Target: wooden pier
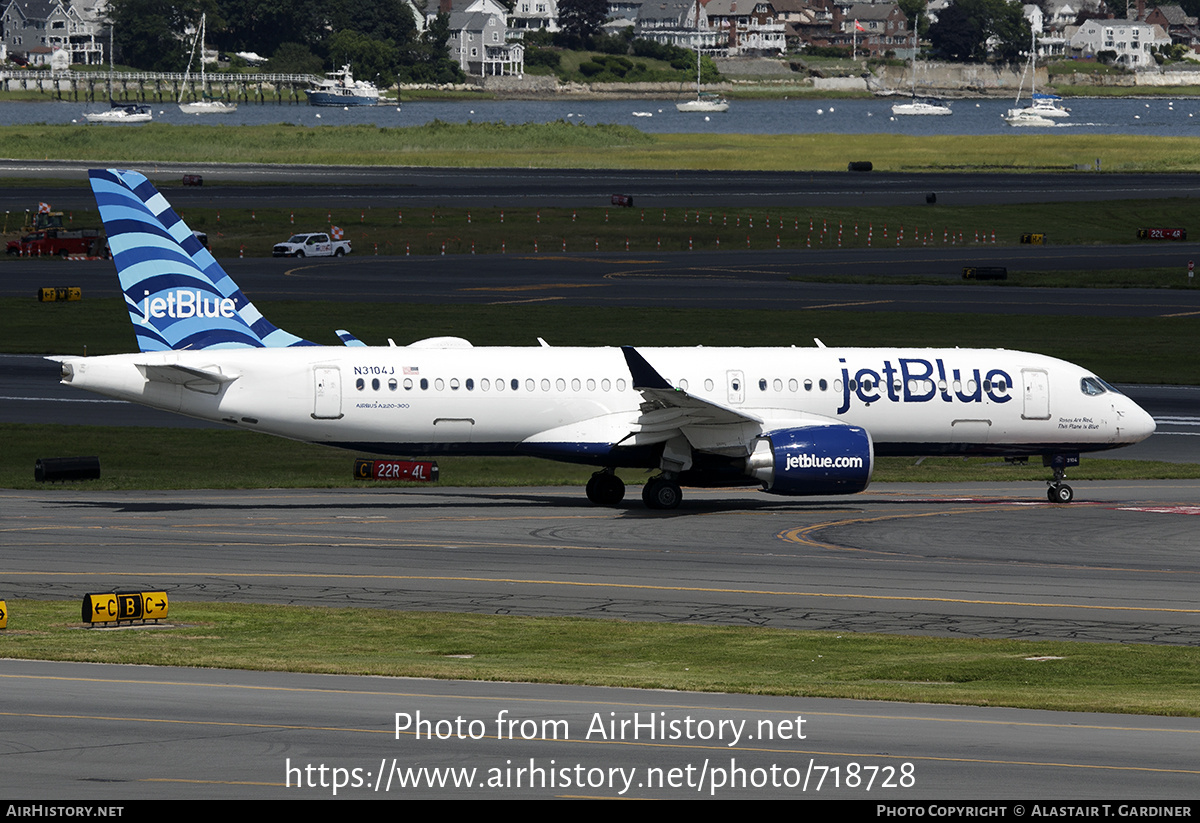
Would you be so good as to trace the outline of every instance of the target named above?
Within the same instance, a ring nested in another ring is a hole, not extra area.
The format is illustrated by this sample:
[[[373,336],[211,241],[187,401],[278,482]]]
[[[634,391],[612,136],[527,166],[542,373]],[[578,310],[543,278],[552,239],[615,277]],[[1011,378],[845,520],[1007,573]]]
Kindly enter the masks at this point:
[[[34,91],[59,99],[80,102],[106,101],[171,103],[180,101],[189,102],[207,97],[250,103],[304,104],[308,101],[304,92],[321,78],[305,74],[253,74],[211,73],[206,75],[203,90],[199,76],[180,73],[118,72],[94,72],[17,70],[0,72],[0,89],[11,92]]]

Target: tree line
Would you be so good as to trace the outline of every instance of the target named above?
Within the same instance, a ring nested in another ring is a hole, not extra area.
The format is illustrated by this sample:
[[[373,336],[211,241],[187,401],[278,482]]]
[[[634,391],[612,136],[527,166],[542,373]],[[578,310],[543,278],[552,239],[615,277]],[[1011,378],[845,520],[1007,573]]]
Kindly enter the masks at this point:
[[[206,14],[207,46],[225,54],[252,52],[268,58],[265,69],[272,72],[320,74],[329,69],[350,62],[357,78],[373,81],[385,87],[397,82],[448,83],[464,79],[456,63],[449,58],[446,45],[450,34],[447,15],[441,15],[421,34],[407,3],[402,0],[371,0],[362,3],[349,0],[148,0],[110,0],[110,16],[114,27],[115,61],[143,71],[179,72],[186,68],[193,34],[202,14]]]

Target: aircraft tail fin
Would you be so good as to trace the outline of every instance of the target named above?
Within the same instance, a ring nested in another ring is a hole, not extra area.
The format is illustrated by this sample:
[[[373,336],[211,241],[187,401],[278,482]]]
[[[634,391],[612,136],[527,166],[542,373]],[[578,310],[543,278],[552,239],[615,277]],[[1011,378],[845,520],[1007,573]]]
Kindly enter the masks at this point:
[[[119,274],[121,286],[141,351],[316,345],[271,325],[254,306],[145,176],[133,171],[90,169],[90,181]]]

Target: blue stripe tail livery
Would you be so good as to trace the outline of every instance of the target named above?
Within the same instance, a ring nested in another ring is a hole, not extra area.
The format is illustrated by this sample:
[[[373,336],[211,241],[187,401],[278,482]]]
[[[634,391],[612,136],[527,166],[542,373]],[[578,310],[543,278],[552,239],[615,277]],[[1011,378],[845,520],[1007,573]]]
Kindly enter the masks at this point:
[[[120,170],[90,170],[89,178],[106,231],[130,316],[141,352],[180,350],[307,346],[313,344],[276,327],[263,317],[151,183],[139,172]]]

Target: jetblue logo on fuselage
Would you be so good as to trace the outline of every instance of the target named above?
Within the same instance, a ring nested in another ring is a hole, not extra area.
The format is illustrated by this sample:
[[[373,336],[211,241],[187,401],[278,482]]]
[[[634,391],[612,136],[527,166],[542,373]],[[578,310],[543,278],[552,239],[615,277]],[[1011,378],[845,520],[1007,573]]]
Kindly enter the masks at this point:
[[[233,298],[207,297],[200,291],[179,290],[167,293],[166,297],[150,297],[148,292],[144,293],[140,323],[144,325],[151,325],[153,320],[161,318],[181,319],[192,318],[232,318],[236,316],[236,306]]]
[[[865,404],[875,403],[885,398],[893,402],[920,403],[938,400],[944,402],[981,403],[985,397],[994,403],[1005,403],[1013,399],[1007,394],[1013,383],[1011,376],[1002,369],[994,368],[985,372],[981,378],[981,369],[975,368],[968,371],[957,368],[948,371],[941,357],[931,361],[921,358],[898,358],[896,366],[889,360],[884,360],[880,369],[860,368],[851,376],[849,368],[844,366],[841,370],[842,395],[841,404],[836,413],[841,414],[849,411],[853,397]]]

